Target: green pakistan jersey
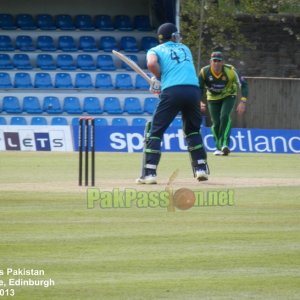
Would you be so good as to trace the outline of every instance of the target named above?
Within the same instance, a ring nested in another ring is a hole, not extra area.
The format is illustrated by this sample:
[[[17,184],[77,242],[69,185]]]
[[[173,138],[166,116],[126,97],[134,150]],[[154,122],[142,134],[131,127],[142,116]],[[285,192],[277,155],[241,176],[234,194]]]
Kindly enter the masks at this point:
[[[207,91],[207,100],[220,100],[225,98],[229,96],[236,96],[239,88],[241,88],[242,97],[248,98],[248,86],[246,80],[240,76],[232,65],[224,64],[221,73],[217,75],[213,71],[209,65],[204,67],[200,70],[199,76],[199,80],[200,88],[202,91],[205,87]]]

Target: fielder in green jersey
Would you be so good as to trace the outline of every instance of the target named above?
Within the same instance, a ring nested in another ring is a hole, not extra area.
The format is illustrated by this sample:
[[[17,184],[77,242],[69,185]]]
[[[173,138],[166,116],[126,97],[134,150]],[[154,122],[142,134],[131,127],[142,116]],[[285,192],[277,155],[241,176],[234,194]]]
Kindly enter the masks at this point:
[[[248,95],[248,85],[246,80],[238,74],[235,68],[231,65],[225,64],[222,52],[216,51],[211,54],[210,65],[205,66],[200,70],[199,77],[200,88],[203,96],[204,87],[207,92],[206,92],[208,107],[212,122],[212,131],[215,141],[217,150],[214,153],[214,155],[228,155],[230,152],[229,146],[231,129],[232,123],[231,118],[231,114],[236,102],[238,90],[241,89],[242,96],[236,110],[239,114],[243,114],[246,109],[246,103]],[[205,111],[206,107],[204,103],[201,100],[201,110]]]

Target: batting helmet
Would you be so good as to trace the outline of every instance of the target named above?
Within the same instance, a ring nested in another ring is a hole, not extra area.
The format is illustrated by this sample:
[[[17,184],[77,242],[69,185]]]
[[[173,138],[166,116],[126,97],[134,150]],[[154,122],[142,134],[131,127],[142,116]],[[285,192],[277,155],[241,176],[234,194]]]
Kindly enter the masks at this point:
[[[175,33],[179,31],[178,30],[176,26],[172,23],[164,23],[159,27],[157,32],[158,38],[159,40],[164,41],[168,40],[172,37],[173,36],[171,35]]]

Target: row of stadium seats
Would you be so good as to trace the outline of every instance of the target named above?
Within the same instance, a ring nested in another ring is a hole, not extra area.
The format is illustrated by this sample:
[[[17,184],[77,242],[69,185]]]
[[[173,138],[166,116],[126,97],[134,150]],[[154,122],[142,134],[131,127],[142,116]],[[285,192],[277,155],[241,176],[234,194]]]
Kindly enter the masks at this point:
[[[4,13],[0,13],[0,28],[6,30],[15,30],[18,28],[22,30],[34,30],[38,29],[43,30],[54,30],[58,29],[63,30],[94,30],[96,29],[108,31],[116,30],[125,31],[137,30],[142,31],[150,31],[154,29],[151,27],[149,16],[145,15],[137,15],[132,18],[127,15],[117,15],[113,17],[109,15],[102,14],[102,15],[91,16],[86,14],[80,14],[73,17],[67,14],[62,14],[55,16],[48,14],[39,14],[34,17],[33,15],[25,13],[14,16],[12,14]]]
[[[0,89],[9,89],[13,88],[22,89],[31,89],[35,88],[40,89],[69,89],[73,88],[84,89],[95,89],[93,88],[108,90],[116,89],[125,90],[131,90],[136,89],[145,90],[149,89],[149,83],[142,77],[139,74],[135,75],[135,82],[133,82],[132,76],[127,73],[117,73],[114,82],[110,73],[97,73],[94,78],[88,73],[81,73],[81,72],[74,74],[74,81],[70,73],[59,73],[51,74],[44,72],[40,72],[33,74],[25,72],[18,72],[14,74],[13,80],[8,72],[0,72]]]
[[[134,18],[133,27],[127,26],[120,27],[116,25],[117,17],[94,16],[72,17],[67,15],[54,17],[50,15],[41,17],[28,15],[21,17],[0,13],[0,30],[7,30],[0,33],[0,88],[3,94],[0,98],[0,125],[60,125],[78,124],[78,117],[85,115],[103,117],[96,119],[96,125],[144,125],[157,106],[158,98],[149,96],[139,95],[138,90],[149,90],[149,84],[138,74],[121,70],[132,71],[132,69],[110,53],[114,49],[123,51],[134,61],[145,69],[145,52],[158,44],[151,27],[138,27]],[[127,33],[123,32],[89,32],[84,34],[78,30],[95,30],[130,30],[149,31],[148,33],[138,32]],[[104,24],[104,19],[111,19],[111,28],[100,25],[100,18]],[[110,92],[114,89],[130,90],[130,95],[122,95],[120,91]],[[101,100],[95,90],[83,90],[96,88],[107,90],[107,92],[101,91]],[[54,27],[41,26],[46,23],[52,18]],[[71,94],[72,88],[83,89],[75,91],[77,95]],[[85,25],[92,22],[94,28]],[[31,25],[26,24],[26,19],[31,21]],[[108,73],[97,73],[97,69]],[[20,33],[20,28],[28,31]],[[7,24],[14,24],[9,29]],[[50,30],[43,33],[39,30]],[[70,30],[63,33],[59,30]],[[128,22],[126,15],[124,23]],[[122,97],[112,97],[116,94]],[[144,24],[150,21],[143,20]]]
[[[66,54],[58,54],[55,59],[55,56],[51,54],[46,54],[42,53],[37,55],[34,62],[33,62],[27,54],[18,54],[10,55],[5,53],[3,54],[0,53],[0,70],[10,70],[14,69],[25,70],[29,70],[35,68],[39,68],[43,70],[53,70],[57,69],[66,70],[73,70],[77,69],[86,70],[93,70],[100,69],[104,71],[115,71],[117,68],[111,55],[107,54],[101,54],[97,55],[94,60],[93,55],[87,54],[80,54],[76,55]],[[138,59],[137,55],[131,54],[125,55],[136,63],[143,69],[145,65],[141,65]],[[120,67],[129,71],[133,70],[125,63],[120,61]]]
[[[152,36],[143,36],[140,41],[140,44],[134,36],[122,36],[119,41],[113,36],[101,36],[98,43],[96,39],[92,36],[80,36],[77,42],[74,37],[70,35],[65,35],[57,37],[57,43],[51,35],[38,35],[35,41],[30,35],[17,35],[14,41],[9,35],[0,35],[0,51],[17,51],[15,50],[24,51],[49,51],[53,52],[59,50],[67,52],[74,52],[78,51],[95,52],[102,50],[106,52],[110,52],[113,50],[122,50],[126,52],[133,52],[146,51],[159,43],[156,38]]]
[[[35,96],[25,96],[21,102],[17,96],[4,96],[2,100],[2,107],[0,107],[0,112],[2,111],[9,114],[18,114],[22,113],[35,114],[40,114],[44,113],[53,114],[61,114],[65,113],[72,114],[81,114],[85,113],[95,115],[104,113],[111,114],[121,114],[125,113],[130,114],[152,114],[156,108],[158,103],[158,98],[154,97],[146,97],[143,102],[137,97],[132,96],[130,97],[125,97],[122,102],[118,97],[107,96],[102,101],[97,97],[92,96],[86,97],[81,101],[78,97],[72,96],[67,96],[60,100],[57,96],[45,96],[43,100]]]
[[[9,121],[7,118],[0,116],[0,125],[36,125],[38,126],[43,125],[54,125],[58,126],[63,125],[79,125],[79,118],[73,118],[69,124],[68,119],[62,116],[60,117],[53,117],[48,121],[46,117],[41,116],[37,117],[32,117],[28,122],[25,117],[19,116],[11,117]],[[147,121],[147,118],[133,118],[131,121],[126,118],[122,117],[115,117],[110,121],[106,118],[95,118],[95,126],[110,126],[108,125],[116,126],[126,126],[130,125],[135,126],[144,126]],[[176,118],[170,126],[175,127],[181,127],[181,118]]]

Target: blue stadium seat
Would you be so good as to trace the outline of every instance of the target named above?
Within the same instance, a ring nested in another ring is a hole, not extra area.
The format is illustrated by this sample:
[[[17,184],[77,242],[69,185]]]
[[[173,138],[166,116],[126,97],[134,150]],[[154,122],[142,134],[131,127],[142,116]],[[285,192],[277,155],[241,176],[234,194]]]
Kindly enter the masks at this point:
[[[16,38],[16,48],[21,51],[35,51],[36,49],[33,43],[32,37],[27,35],[18,35]]]
[[[104,71],[112,71],[116,70],[116,68],[115,66],[111,55],[103,54],[97,56],[97,60],[96,61],[97,67]]]
[[[48,125],[47,119],[44,117],[32,117],[30,125],[37,125],[39,126],[44,125]]]
[[[42,73],[36,73],[35,75],[34,82],[34,86],[35,88],[39,88],[46,89],[55,87],[53,86],[51,77],[49,73],[41,72]]]
[[[59,29],[64,30],[75,30],[75,28],[72,17],[70,15],[66,14],[59,14],[61,15],[57,15],[55,19],[56,25]]]
[[[181,128],[182,128],[182,119],[180,118],[176,118],[171,122],[170,127]]]
[[[108,122],[107,119],[103,118],[95,118],[94,122],[95,126],[108,126]]]
[[[82,112],[82,110],[79,99],[80,98],[76,97],[69,96],[64,98],[63,109],[63,111],[69,114],[81,114]]]
[[[147,119],[143,118],[133,118],[132,120],[132,124],[130,125],[135,126],[142,126],[144,127],[147,122]]]
[[[107,97],[104,99],[103,110],[103,111],[108,113],[109,114],[122,114],[123,112],[123,110],[121,106],[120,99],[116,97]]]
[[[10,121],[10,125],[27,125],[27,121],[25,117],[19,116],[21,117],[12,117]]]
[[[149,16],[145,15],[136,15],[134,18],[134,28],[140,31],[151,31],[153,29],[150,23],[150,21]]]
[[[74,60],[72,55],[68,54],[58,54],[56,64],[57,68],[59,68],[63,70],[75,70],[76,68],[76,64]]]
[[[141,50],[144,50],[146,52],[151,48],[157,46],[159,43],[157,39],[158,38],[156,38],[152,36],[144,36],[143,38],[142,36],[141,43]]]
[[[143,111],[140,100],[136,97],[126,97],[124,100],[124,112],[126,112],[129,114],[142,114],[143,112]]]
[[[92,36],[80,36],[79,41],[79,49],[83,51],[91,52],[95,52],[98,51],[95,38]]]
[[[16,27],[14,18],[11,14],[1,13],[0,16],[0,28],[3,30],[14,30],[18,27]]]
[[[95,18],[95,25],[99,30],[108,31],[113,31],[114,29],[114,28],[111,16],[107,15],[97,15]]]
[[[1,54],[0,52],[0,69],[4,70],[13,69],[14,67],[11,59],[9,55],[4,53],[5,54]]]
[[[74,52],[78,50],[74,39],[72,36],[65,35],[63,36],[59,36],[58,39],[58,49],[59,49],[65,52]]]
[[[12,41],[10,37],[11,36],[4,35],[0,35],[0,51],[13,51],[16,49],[13,46]]]
[[[15,67],[16,68],[20,70],[29,70],[33,68],[31,64],[31,62],[29,56],[26,54],[14,54],[13,59],[13,63]]]
[[[128,126],[128,122],[126,118],[113,118],[112,121],[112,126]]]
[[[118,47],[117,42],[115,37],[111,36],[104,36],[100,38],[100,43],[99,47],[101,51],[102,50],[106,52],[111,52],[113,50],[118,50]]]
[[[134,88],[132,81],[132,79],[130,75],[129,74],[121,73],[116,75],[115,84],[116,89],[121,89],[130,90]]]
[[[43,70],[52,70],[56,69],[56,65],[53,56],[50,54],[38,54],[36,60],[37,67]]]
[[[90,15],[80,14],[75,16],[75,26],[80,30],[94,30],[95,28],[93,22],[93,21]]]
[[[39,114],[43,112],[39,101],[38,97],[34,96],[25,96],[23,99],[23,112],[25,112],[29,114]]]
[[[159,102],[159,99],[155,97],[146,97],[144,100],[144,112],[149,114],[153,114],[156,109],[157,106]]]
[[[2,108],[4,112],[9,113],[21,113],[22,111],[22,107],[21,109],[20,103],[18,98],[14,96],[4,96],[3,99],[3,103]]]
[[[37,29],[37,26],[35,24],[35,22],[33,16],[29,14],[23,13],[22,14],[18,14],[16,17],[16,24],[20,29],[25,30],[33,30]]]
[[[64,126],[68,125],[68,122],[66,118],[64,117],[53,117],[51,120],[51,125],[60,126]]]
[[[97,73],[96,76],[95,83],[95,87],[101,89],[113,89],[114,87],[112,81],[111,75],[107,73]]]
[[[56,46],[55,46],[53,37],[51,36],[41,35],[43,36],[38,36],[37,39],[36,45],[37,49],[41,50],[42,51],[56,51]]]
[[[84,100],[83,107],[83,111],[89,114],[100,114],[103,112],[101,107],[99,99],[96,97],[85,97]]]
[[[0,89],[12,88],[13,87],[11,79],[9,73],[5,72],[0,72]]]
[[[137,74],[135,80],[135,87],[136,89],[145,90],[149,90],[150,86],[149,84],[141,75]]]
[[[127,54],[126,56],[138,65],[139,65],[139,64],[138,60],[137,55],[131,54]],[[122,61],[121,66],[121,68],[123,68],[129,71],[133,71],[133,69],[126,64],[126,63]]]
[[[72,81],[72,79],[69,73],[57,73],[55,76],[55,80],[54,84],[55,88],[72,88],[74,87]]]
[[[44,97],[43,107],[43,111],[47,112],[49,114],[60,114],[63,112],[58,97],[54,96],[48,96]]]
[[[52,16],[48,14],[38,14],[36,17],[36,23],[39,29],[44,30],[55,30],[56,28],[56,26],[54,20]]]
[[[0,115],[0,126],[3,125],[7,125],[7,122],[5,117],[1,117]]]
[[[127,15],[116,15],[114,19],[114,27],[119,30],[122,31],[129,31],[133,30],[133,28],[131,20],[129,16]]]
[[[80,88],[85,89],[94,88],[94,84],[93,86],[91,75],[88,73],[77,73],[75,77],[75,86],[76,88]]]
[[[18,72],[20,73],[15,73],[14,80],[14,87],[17,88],[23,88],[27,89],[29,88],[33,88],[33,86],[31,78],[29,73],[23,72]]]
[[[120,48],[126,52],[138,52],[139,50],[139,49],[136,38],[133,36],[122,36],[120,42]]]
[[[91,55],[87,54],[79,54],[77,57],[77,67],[82,70],[96,70],[96,68],[93,57]]]
[[[76,118],[72,118],[71,122],[72,126],[79,126],[79,119],[77,116]]]

